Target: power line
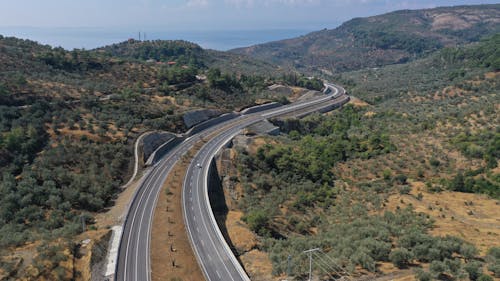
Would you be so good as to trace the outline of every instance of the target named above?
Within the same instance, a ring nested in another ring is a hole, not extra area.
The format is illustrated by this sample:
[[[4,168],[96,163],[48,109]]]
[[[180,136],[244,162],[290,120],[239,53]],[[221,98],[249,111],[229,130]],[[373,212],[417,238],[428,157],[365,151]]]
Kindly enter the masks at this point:
[[[342,266],[338,265],[330,256],[322,251],[321,251],[324,255],[330,262],[331,263],[343,272],[348,276],[352,278],[352,277],[349,272],[345,270]]]
[[[309,279],[307,280],[312,281],[312,256],[313,252],[320,251],[320,249],[318,248],[313,248],[315,249],[310,249],[303,252],[304,253],[310,254],[309,255]]]
[[[335,274],[339,276],[343,276],[343,274],[342,273],[338,271],[330,265],[319,256],[319,254],[315,254],[317,255],[316,264],[320,265],[322,263],[330,272],[334,272]]]
[[[345,270],[342,266],[338,265],[336,261],[326,253],[319,248],[314,248],[302,252],[309,255],[309,276],[308,281],[312,281],[312,277],[313,257],[315,258],[315,265],[319,267],[323,271],[331,278],[334,280],[354,280],[354,279],[347,270]],[[288,271],[290,271],[290,255],[288,258]]]
[[[324,267],[321,263],[316,262],[316,265],[320,267],[324,272],[334,280],[336,280],[335,276],[332,274],[331,274],[329,269]]]

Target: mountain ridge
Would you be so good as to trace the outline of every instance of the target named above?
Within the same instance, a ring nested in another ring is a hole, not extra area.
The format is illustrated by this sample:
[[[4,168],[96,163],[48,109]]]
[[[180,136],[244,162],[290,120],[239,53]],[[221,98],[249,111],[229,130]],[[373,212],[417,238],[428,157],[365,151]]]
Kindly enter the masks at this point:
[[[367,67],[376,67],[396,63],[403,63],[412,59],[445,47],[451,47],[478,41],[484,36],[492,35],[500,31],[500,3],[490,5],[475,5],[447,7],[419,10],[402,10],[365,18],[355,18],[346,22],[334,29],[325,29],[307,34],[299,37],[230,50],[230,52],[247,55],[257,59],[309,72],[319,71],[331,73],[360,69]]]

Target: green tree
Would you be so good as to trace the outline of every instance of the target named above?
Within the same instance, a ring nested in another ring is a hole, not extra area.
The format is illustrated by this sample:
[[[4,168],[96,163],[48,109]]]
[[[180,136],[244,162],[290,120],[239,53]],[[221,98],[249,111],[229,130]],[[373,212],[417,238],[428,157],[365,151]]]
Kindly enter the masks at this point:
[[[268,228],[267,230],[268,224],[270,219],[268,213],[264,210],[255,210],[250,212],[244,217],[244,221],[249,225],[250,229],[260,235],[266,235],[268,232]]]

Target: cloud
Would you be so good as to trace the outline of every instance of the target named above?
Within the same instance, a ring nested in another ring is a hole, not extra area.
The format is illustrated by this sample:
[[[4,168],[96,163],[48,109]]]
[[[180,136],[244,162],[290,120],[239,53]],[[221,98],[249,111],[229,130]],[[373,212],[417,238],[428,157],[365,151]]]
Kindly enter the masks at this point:
[[[321,3],[323,1],[321,0],[224,0],[226,4],[228,4],[232,6],[241,7],[256,7],[261,6],[266,7],[274,5],[278,5],[297,6],[301,6]]]
[[[189,0],[186,2],[186,6],[189,7],[196,7],[194,8],[205,7],[209,5],[209,4],[208,0]]]

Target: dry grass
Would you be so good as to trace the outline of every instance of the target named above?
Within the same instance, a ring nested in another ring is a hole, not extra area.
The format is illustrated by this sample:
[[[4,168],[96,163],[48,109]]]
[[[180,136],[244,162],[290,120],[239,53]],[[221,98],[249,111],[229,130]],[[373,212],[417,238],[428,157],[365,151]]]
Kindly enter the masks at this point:
[[[484,195],[455,192],[447,192],[433,193],[427,192],[424,183],[420,182],[411,182],[412,190],[409,195],[393,195],[388,198],[387,209],[391,210],[395,210],[398,206],[403,208],[411,204],[417,212],[422,212],[431,216],[435,221],[435,226],[430,233],[439,236],[451,235],[459,237],[474,244],[480,251],[483,256],[489,248],[496,246],[500,246],[500,206],[497,200],[491,199]],[[423,197],[420,201],[416,198],[420,192]]]
[[[356,107],[365,107],[370,105],[364,101],[363,101],[360,99],[355,97],[351,97],[350,102],[349,100],[348,104],[351,104],[355,106]]]
[[[234,246],[240,251],[247,252],[258,246],[258,242],[256,236],[241,219],[243,213],[239,211],[229,211],[226,218],[225,224],[228,231],[229,236]]]
[[[255,249],[243,254],[240,258],[249,276],[252,281],[268,281],[275,280],[273,281],[284,280],[280,277],[272,276],[272,264],[268,257],[267,253]]]

